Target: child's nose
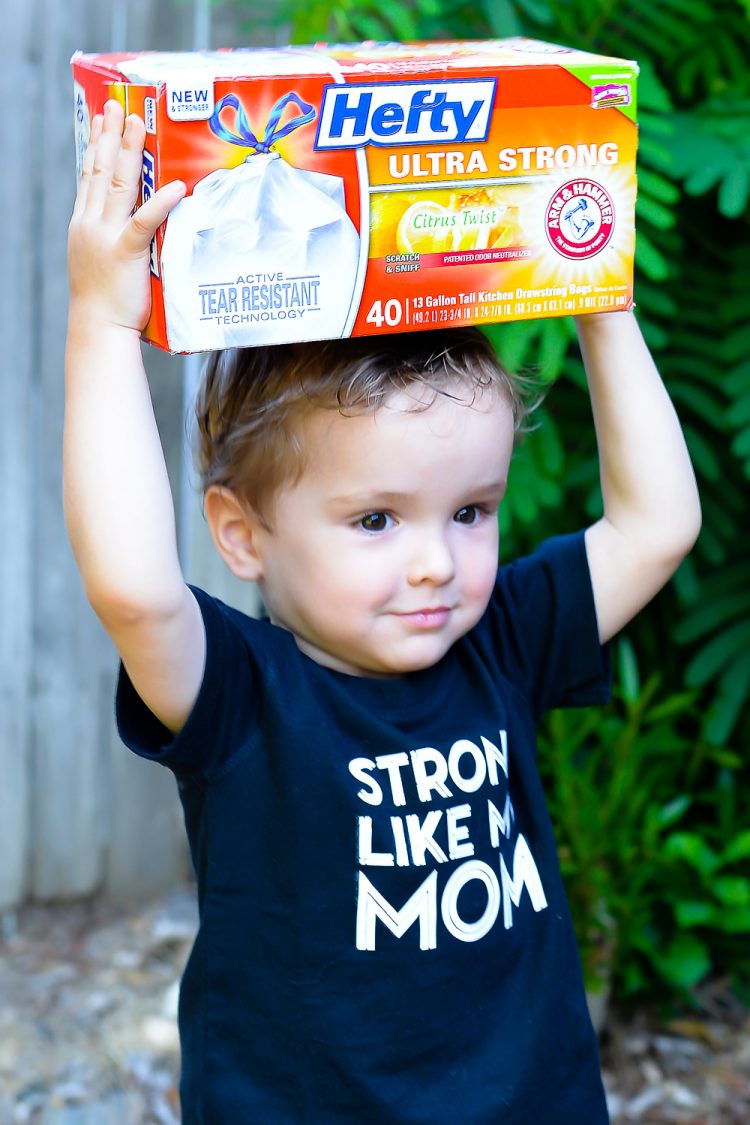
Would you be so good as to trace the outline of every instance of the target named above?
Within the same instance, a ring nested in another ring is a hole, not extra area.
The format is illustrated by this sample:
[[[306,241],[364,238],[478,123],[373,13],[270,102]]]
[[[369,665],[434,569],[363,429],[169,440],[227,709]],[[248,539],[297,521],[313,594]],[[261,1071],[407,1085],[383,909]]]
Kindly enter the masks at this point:
[[[440,585],[447,584],[455,575],[455,564],[450,546],[443,534],[419,535],[413,550],[408,572],[408,580],[411,585],[426,583]]]

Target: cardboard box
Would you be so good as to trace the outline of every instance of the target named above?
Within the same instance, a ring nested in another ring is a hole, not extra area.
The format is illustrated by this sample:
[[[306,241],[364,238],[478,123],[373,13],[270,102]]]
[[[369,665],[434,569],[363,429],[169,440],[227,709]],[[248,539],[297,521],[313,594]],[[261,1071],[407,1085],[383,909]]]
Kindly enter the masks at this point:
[[[636,186],[636,64],[520,38],[491,41],[411,44],[370,44],[184,53],[74,55],[76,140],[79,168],[93,116],[112,97],[146,121],[142,198],[176,177],[187,181],[188,193],[155,238],[151,255],[153,310],[143,336],[162,348],[183,352],[573,314],[631,308]]]

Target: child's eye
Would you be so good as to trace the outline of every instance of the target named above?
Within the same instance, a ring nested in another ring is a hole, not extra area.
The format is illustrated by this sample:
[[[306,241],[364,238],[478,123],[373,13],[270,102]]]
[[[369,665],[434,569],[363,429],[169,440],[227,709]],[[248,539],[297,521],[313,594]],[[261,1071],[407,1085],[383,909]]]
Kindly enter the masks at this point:
[[[369,532],[381,532],[387,529],[392,521],[391,517],[382,512],[369,513],[361,518],[358,522],[360,527]]]
[[[480,508],[476,505],[467,505],[458,510],[453,517],[454,521],[460,524],[469,525],[476,523],[480,516]]]

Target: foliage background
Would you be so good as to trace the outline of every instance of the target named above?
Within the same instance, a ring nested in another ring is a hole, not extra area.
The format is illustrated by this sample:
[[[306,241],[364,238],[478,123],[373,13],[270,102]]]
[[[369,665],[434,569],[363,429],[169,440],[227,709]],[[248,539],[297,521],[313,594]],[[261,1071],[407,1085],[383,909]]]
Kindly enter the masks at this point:
[[[614,645],[615,702],[606,710],[554,713],[542,731],[540,752],[587,978],[592,991],[614,984],[615,996],[696,997],[695,989],[708,975],[727,974],[747,996],[750,983],[750,773],[746,759],[750,689],[750,537],[746,501],[750,464],[750,207],[750,0],[479,0],[472,6],[458,0],[287,0],[283,13],[295,42],[505,37],[519,34],[640,62],[636,294],[639,319],[681,416],[701,487],[705,524],[696,549],[671,584]],[[539,425],[517,452],[502,528],[505,557],[533,548],[543,537],[587,523],[599,514],[598,469],[584,379],[570,320],[548,320],[489,329],[502,358],[514,370],[529,368],[553,388],[540,412]]]

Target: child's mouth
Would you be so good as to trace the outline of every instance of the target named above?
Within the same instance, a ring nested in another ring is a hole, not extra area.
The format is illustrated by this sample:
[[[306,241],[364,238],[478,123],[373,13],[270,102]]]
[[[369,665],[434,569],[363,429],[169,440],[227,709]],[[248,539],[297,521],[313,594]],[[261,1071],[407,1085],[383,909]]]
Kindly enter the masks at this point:
[[[439,607],[427,608],[396,614],[402,621],[417,628],[440,628],[446,624],[452,611],[450,607],[440,606]]]

